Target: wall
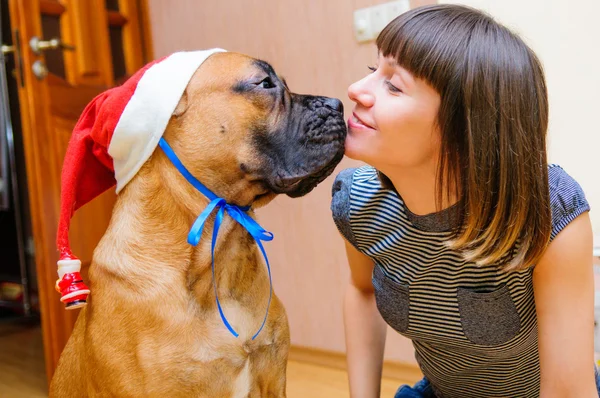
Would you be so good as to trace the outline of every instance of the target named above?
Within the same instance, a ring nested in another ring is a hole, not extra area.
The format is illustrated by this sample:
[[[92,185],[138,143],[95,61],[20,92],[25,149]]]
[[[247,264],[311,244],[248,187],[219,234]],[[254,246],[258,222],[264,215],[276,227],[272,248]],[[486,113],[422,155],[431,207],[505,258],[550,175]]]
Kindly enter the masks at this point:
[[[337,97],[343,100],[348,118],[352,106],[345,93],[348,85],[366,74],[368,65],[374,62],[377,50],[372,43],[359,45],[353,39],[352,14],[355,9],[386,2],[381,0],[359,0],[293,1],[275,0],[249,1],[205,0],[201,2],[190,0],[171,2],[164,0],[149,0],[149,5],[155,56],[159,57],[174,51],[218,47],[246,53],[269,61],[280,74],[284,75],[292,91]],[[515,26],[525,34],[546,65],[552,105],[551,160],[559,162],[580,181],[593,205],[600,206],[600,185],[597,178],[599,166],[592,163],[592,153],[600,150],[598,130],[592,119],[598,106],[597,94],[600,90],[599,77],[592,72],[600,56],[589,49],[598,36],[598,26],[587,27],[598,14],[591,11],[592,6],[598,11],[597,0],[579,0],[583,16],[567,9],[555,0],[530,0],[524,4],[518,0],[473,0],[468,3],[488,9],[502,21]],[[341,305],[348,274],[343,244],[331,219],[329,207],[332,176],[306,197],[293,200],[281,196],[258,214],[261,224],[275,234],[275,240],[266,245],[272,266],[275,290],[286,306],[290,322],[293,344],[344,352],[342,309]],[[411,342],[389,330],[385,358],[414,364]],[[336,171],[358,164],[345,159]],[[594,221],[596,231],[600,232],[600,220],[597,215]]]

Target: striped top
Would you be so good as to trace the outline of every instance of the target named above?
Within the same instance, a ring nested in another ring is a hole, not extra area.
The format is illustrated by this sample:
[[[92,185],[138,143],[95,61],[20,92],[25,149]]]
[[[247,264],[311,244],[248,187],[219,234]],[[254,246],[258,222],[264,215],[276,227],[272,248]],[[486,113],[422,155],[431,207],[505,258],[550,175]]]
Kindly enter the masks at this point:
[[[494,266],[480,267],[462,260],[458,253],[445,246],[454,222],[452,208],[424,216],[412,214],[395,191],[383,188],[374,167],[365,167],[343,170],[334,181],[331,207],[335,223],[343,236],[361,252],[373,259],[375,263],[372,279],[378,309],[387,323],[398,332],[412,340],[416,359],[423,373],[431,383],[437,396],[446,398],[495,397],[538,397],[540,380],[537,327],[532,276],[533,268],[503,274]],[[579,184],[559,166],[551,165],[549,169],[549,182],[552,213],[552,239],[577,216],[590,209]]]

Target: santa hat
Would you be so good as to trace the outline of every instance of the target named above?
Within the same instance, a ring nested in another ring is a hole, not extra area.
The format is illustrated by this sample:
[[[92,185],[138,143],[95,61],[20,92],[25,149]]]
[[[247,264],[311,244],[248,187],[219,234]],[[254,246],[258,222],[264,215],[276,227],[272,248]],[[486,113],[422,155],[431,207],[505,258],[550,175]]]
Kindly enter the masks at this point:
[[[97,96],[84,110],[73,131],[64,160],[61,182],[61,206],[57,240],[59,252],[57,288],[68,308],[77,308],[85,304],[89,289],[83,283],[79,274],[81,262],[71,251],[69,241],[70,218],[76,210],[116,184],[116,193],[120,192],[136,174],[154,151],[187,85],[195,72],[210,55],[226,50],[216,48],[207,51],[178,52],[150,63],[136,73],[122,85],[109,90]]]

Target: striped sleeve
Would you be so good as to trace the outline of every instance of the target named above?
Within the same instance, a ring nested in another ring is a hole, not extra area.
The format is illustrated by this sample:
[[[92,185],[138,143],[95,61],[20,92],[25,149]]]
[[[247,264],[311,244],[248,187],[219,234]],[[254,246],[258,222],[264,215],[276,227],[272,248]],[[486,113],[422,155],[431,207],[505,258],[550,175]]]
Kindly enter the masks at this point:
[[[550,203],[552,218],[552,224],[551,241],[573,220],[583,213],[590,210],[590,206],[580,185],[563,169],[557,165],[551,165],[548,170],[549,176]]]
[[[350,202],[351,190],[355,168],[350,168],[341,171],[336,177],[333,184],[332,191],[331,209],[333,220],[342,236],[351,244],[358,249],[355,236],[350,225]]]

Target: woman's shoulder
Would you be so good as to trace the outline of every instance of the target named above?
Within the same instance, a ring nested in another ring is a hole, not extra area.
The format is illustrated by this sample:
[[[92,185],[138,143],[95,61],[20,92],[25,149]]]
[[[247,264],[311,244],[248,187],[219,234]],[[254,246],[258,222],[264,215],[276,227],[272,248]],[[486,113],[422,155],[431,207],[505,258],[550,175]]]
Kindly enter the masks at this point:
[[[367,203],[370,197],[376,195],[382,188],[376,169],[371,166],[363,166],[361,167],[344,169],[337,174],[332,187],[332,192],[331,207],[332,217],[339,231],[349,242],[358,247],[354,233],[351,226],[351,209],[361,207],[361,203]]]
[[[358,194],[358,196],[374,194],[382,189],[381,183],[378,177],[377,170],[371,166],[363,166],[361,167],[344,169],[337,174],[332,187],[332,206],[344,202],[350,202],[353,192]]]
[[[577,217],[583,213],[590,210],[590,206],[586,199],[585,194],[579,183],[558,164],[550,164],[548,168],[548,175],[550,199],[550,203],[552,218],[552,228],[551,239],[554,239],[557,234],[572,221]]]
[[[340,171],[336,177],[333,186],[333,193],[336,193],[336,190],[346,186],[350,187],[353,183],[362,184],[369,183],[376,188],[379,183],[377,171],[373,166],[363,166],[361,167],[347,168]]]

